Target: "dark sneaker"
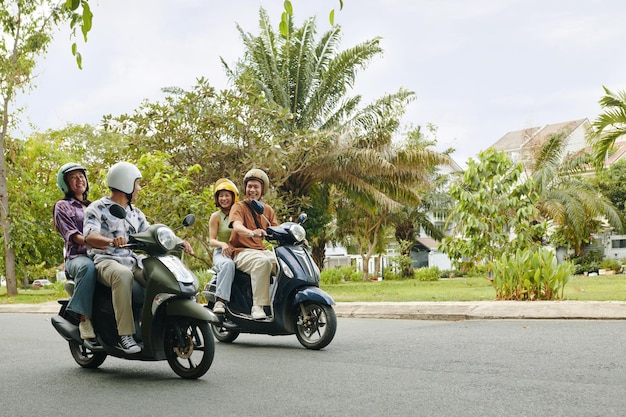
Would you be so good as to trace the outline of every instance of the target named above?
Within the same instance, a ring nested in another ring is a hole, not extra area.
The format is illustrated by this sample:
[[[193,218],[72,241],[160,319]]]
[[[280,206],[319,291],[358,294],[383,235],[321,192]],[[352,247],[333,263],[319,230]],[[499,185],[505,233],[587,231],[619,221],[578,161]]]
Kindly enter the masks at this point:
[[[137,344],[132,335],[125,335],[120,337],[120,341],[117,346],[126,353],[131,354],[139,353],[141,350],[140,346]]]

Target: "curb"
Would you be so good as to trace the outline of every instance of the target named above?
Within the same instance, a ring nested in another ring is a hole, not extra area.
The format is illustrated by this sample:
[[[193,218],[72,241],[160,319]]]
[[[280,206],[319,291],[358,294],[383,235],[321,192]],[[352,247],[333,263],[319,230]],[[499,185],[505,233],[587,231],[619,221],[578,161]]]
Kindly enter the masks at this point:
[[[367,318],[453,321],[499,319],[567,319],[590,320],[626,320],[626,302],[620,301],[532,301],[478,301],[476,302],[342,302],[335,304],[334,309],[338,317],[347,318]],[[37,304],[0,304],[0,313],[23,313],[56,314],[59,309],[59,304],[55,301]]]
[[[626,302],[616,301],[601,302],[589,301],[481,301],[479,302],[416,302],[394,303],[387,302],[365,303],[358,302],[348,303],[336,303],[335,308],[338,317],[437,320],[457,321],[466,320],[501,319],[571,319],[590,320],[594,319],[609,320],[626,320]]]

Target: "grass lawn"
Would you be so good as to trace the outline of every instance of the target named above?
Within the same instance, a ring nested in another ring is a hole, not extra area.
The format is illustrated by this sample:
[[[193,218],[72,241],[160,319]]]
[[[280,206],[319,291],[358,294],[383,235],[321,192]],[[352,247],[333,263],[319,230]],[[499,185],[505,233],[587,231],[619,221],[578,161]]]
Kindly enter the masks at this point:
[[[322,288],[326,291],[338,302],[344,302],[367,301],[371,302],[416,301],[479,301],[495,299],[495,291],[490,282],[484,278],[472,277],[468,278],[443,279],[432,282],[422,282],[414,280],[399,281],[359,282],[342,283],[334,285],[323,285]],[[565,287],[564,299],[586,301],[626,301],[626,275],[605,275],[596,277],[574,276]]]
[[[489,281],[484,278],[471,277],[465,278],[442,279],[438,281],[428,282],[423,282],[415,280],[353,282],[341,283],[333,285],[322,285],[322,289],[329,293],[336,302],[354,302],[358,301],[373,302],[432,301],[476,301],[495,300],[495,291]],[[565,287],[564,298],[568,300],[593,301],[626,301],[626,275],[605,275],[596,277],[574,276]],[[44,289],[19,289],[16,297],[8,297],[6,293],[6,287],[0,287],[0,304],[37,303],[55,300],[66,296],[61,283],[57,283]]]

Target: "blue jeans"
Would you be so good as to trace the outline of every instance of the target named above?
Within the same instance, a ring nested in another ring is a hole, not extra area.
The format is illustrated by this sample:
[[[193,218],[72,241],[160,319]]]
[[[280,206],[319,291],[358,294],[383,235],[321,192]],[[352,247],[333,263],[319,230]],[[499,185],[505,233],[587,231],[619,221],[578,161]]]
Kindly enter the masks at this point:
[[[66,308],[78,314],[84,315],[91,318],[93,306],[93,299],[96,283],[97,274],[95,266],[92,260],[86,256],[80,256],[65,261],[65,269],[69,275],[75,282],[75,290]]]
[[[216,273],[216,297],[220,298],[226,301],[230,301],[231,289],[234,279],[235,271],[235,265],[232,259],[222,255],[222,248],[215,248],[213,255],[213,269]]]

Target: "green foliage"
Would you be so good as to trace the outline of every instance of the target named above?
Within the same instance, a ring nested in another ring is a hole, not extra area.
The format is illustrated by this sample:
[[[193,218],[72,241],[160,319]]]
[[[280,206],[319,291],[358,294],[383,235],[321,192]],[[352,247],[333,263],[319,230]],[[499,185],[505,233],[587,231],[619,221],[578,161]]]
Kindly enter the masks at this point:
[[[601,190],[603,195],[618,209],[623,219],[626,214],[626,160],[621,159],[617,162],[610,166],[608,170],[603,170],[599,172],[590,180],[596,189]]]
[[[390,257],[389,259],[394,268],[399,271],[398,278],[412,278],[414,274],[414,271],[412,266],[413,262],[412,258],[410,256],[401,254],[396,256]],[[402,249],[403,242],[411,244],[413,243],[404,241],[400,243]],[[401,253],[403,252],[401,249]],[[385,275],[387,276],[387,272]]]
[[[562,298],[565,286],[570,279],[574,271],[574,267],[570,262],[565,262],[559,265],[554,254],[550,251],[544,248],[531,250],[518,250],[513,254],[504,253],[498,260],[491,262],[493,277],[492,283],[496,291],[496,299],[501,300],[552,300]]]
[[[585,244],[589,243],[589,236],[595,233],[604,232],[609,226],[618,231],[623,228],[619,213],[611,203],[603,194],[581,175],[587,171],[591,162],[591,156],[585,153],[572,155],[568,154],[567,141],[569,132],[566,128],[560,132],[549,136],[543,145],[538,149],[530,166],[531,176],[533,180],[533,199],[542,218],[551,222],[551,229],[556,230],[549,240],[572,249],[578,254],[582,253]]]
[[[607,155],[617,140],[626,135],[626,91],[620,91],[614,92],[603,86],[604,94],[599,101],[603,111],[592,123],[592,130],[590,138],[592,145],[595,165],[597,170],[601,170],[604,164]]]
[[[65,13],[69,18],[72,37],[76,37],[76,29],[79,28],[83,38],[84,42],[87,42],[87,36],[92,27],[93,14],[89,5],[88,0],[66,0],[62,7]],[[71,50],[76,60],[78,68],[82,70],[82,56],[78,51],[77,43],[73,42],[71,46]]]
[[[320,277],[320,281],[324,284],[336,284],[340,282],[356,282],[363,281],[363,272],[354,270],[354,267],[348,266],[337,268],[329,268],[322,271]]]
[[[433,267],[429,267],[419,268],[415,270],[415,278],[420,281],[435,281],[439,280],[441,273],[440,269],[435,266]]]
[[[320,282],[327,285],[332,284],[336,284],[344,280],[344,275],[339,268],[327,268],[322,270],[320,274]]]
[[[614,271],[616,272],[620,270],[622,266],[621,263],[614,259],[605,259],[599,264],[599,268],[602,269]]]
[[[14,215],[11,227],[12,244],[16,257],[16,270],[23,276],[33,279],[42,277],[44,269],[57,266],[63,262],[63,241],[54,228],[53,219],[53,204],[64,196],[56,184],[56,173],[60,164],[56,161],[64,161],[65,155],[56,142],[33,139],[25,141],[10,140],[5,143],[5,147],[9,150],[6,155],[6,162],[9,174],[7,184],[11,196],[9,208]]]
[[[603,253],[600,251],[596,251],[590,250],[585,252],[581,255],[575,255],[566,257],[567,260],[574,265],[574,274],[580,275],[586,273],[596,272],[600,269],[600,265],[603,259]]]
[[[511,253],[518,249],[532,245],[543,232],[546,225],[536,222],[538,213],[530,197],[532,182],[522,180],[523,168],[521,164],[513,164],[504,152],[500,152],[491,148],[479,153],[478,161],[471,159],[461,181],[452,184],[450,194],[457,201],[447,221],[449,225],[454,225],[454,235],[444,238],[440,249],[458,266],[464,261],[471,261],[475,263],[485,263],[497,258],[506,253]]]

